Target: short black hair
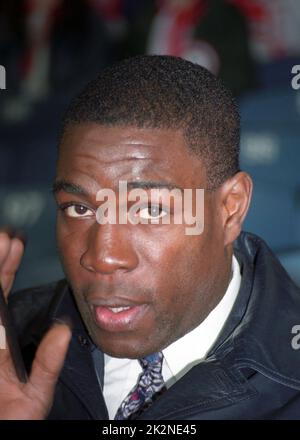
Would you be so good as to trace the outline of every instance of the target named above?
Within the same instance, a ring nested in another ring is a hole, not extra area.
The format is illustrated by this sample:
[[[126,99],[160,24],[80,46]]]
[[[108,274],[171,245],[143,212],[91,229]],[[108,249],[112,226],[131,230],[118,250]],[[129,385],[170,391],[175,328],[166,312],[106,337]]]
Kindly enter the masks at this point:
[[[231,94],[216,77],[203,67],[178,57],[153,55],[142,55],[123,60],[103,70],[96,79],[90,82],[84,89],[71,103],[65,114],[62,127],[62,135],[68,125],[89,122],[94,122],[108,126],[115,126],[119,125],[149,128],[158,128],[181,129],[188,146],[201,159],[206,169],[208,187],[212,189],[217,187],[239,170],[239,154],[240,120],[235,100]]]

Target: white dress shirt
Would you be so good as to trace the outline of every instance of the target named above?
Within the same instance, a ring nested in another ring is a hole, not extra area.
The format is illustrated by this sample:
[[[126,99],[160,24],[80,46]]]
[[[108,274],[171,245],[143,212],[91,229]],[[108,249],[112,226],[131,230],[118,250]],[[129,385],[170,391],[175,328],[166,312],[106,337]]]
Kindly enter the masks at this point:
[[[164,357],[162,369],[162,373],[167,389],[171,386],[196,364],[203,360],[208,352],[215,342],[221,331],[231,311],[239,291],[241,280],[241,276],[239,264],[233,255],[232,266],[232,277],[227,289],[221,300],[200,325],[162,350]],[[123,400],[135,385],[142,370],[138,360],[114,358],[105,354],[104,359],[105,367],[103,392],[110,419],[113,420],[117,410]]]

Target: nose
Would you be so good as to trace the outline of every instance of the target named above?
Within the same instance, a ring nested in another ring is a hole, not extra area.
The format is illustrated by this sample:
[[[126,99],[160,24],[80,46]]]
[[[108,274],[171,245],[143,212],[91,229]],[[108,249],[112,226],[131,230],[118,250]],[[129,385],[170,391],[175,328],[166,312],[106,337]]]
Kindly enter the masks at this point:
[[[138,257],[132,244],[131,237],[126,225],[112,224],[108,224],[102,225],[96,224],[89,230],[87,249],[82,255],[80,261],[82,267],[89,271],[105,275],[110,275],[118,271],[128,272],[134,270],[138,264]]]

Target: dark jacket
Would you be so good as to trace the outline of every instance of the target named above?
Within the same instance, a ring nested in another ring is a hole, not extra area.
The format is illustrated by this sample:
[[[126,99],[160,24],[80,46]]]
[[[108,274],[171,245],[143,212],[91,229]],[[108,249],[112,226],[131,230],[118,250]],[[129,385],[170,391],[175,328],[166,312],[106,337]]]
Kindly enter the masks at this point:
[[[241,266],[242,280],[240,291],[231,313],[217,341],[205,360],[195,366],[152,404],[139,418],[151,420],[178,419],[192,420],[201,419],[300,419],[300,352],[292,341],[295,336],[292,332],[293,327],[300,324],[300,290],[293,283],[274,255],[261,239],[251,234],[242,233],[236,242],[234,252]],[[94,367],[93,356],[97,358],[99,382],[103,384],[103,354],[95,348],[85,329],[66,281],[63,280],[57,283],[16,293],[11,297],[10,306],[17,324],[26,363],[30,365],[36,346],[52,320],[69,314],[73,322],[73,335],[65,364],[58,382],[53,406],[48,419],[108,419],[108,414]]]

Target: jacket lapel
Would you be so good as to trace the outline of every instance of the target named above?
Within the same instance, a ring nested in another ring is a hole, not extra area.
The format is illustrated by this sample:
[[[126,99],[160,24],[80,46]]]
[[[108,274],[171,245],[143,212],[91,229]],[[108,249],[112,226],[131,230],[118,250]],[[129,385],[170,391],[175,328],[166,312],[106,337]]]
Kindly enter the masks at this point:
[[[95,360],[98,362],[96,373],[93,357],[96,348],[89,337],[84,327],[76,305],[67,285],[66,285],[62,294],[59,302],[55,307],[52,313],[52,320],[59,320],[70,319],[72,323],[72,337],[64,365],[60,376],[59,381],[70,389],[77,397],[90,414],[92,419],[104,420],[109,418],[102,391],[104,372],[104,356],[100,352]]]
[[[139,418],[145,420],[176,420],[194,418],[201,419],[201,413],[205,419],[207,415],[207,411],[216,410],[237,403],[255,396],[256,392],[245,379],[241,372],[234,368],[228,369],[216,359],[208,359],[195,366],[166,392],[159,397],[152,406],[143,413]]]
[[[90,414],[92,419],[104,420],[109,418],[103,395],[95,370],[93,362],[90,343],[83,335],[73,332],[73,336],[70,345],[66,360],[59,380],[73,392],[85,407]]]

